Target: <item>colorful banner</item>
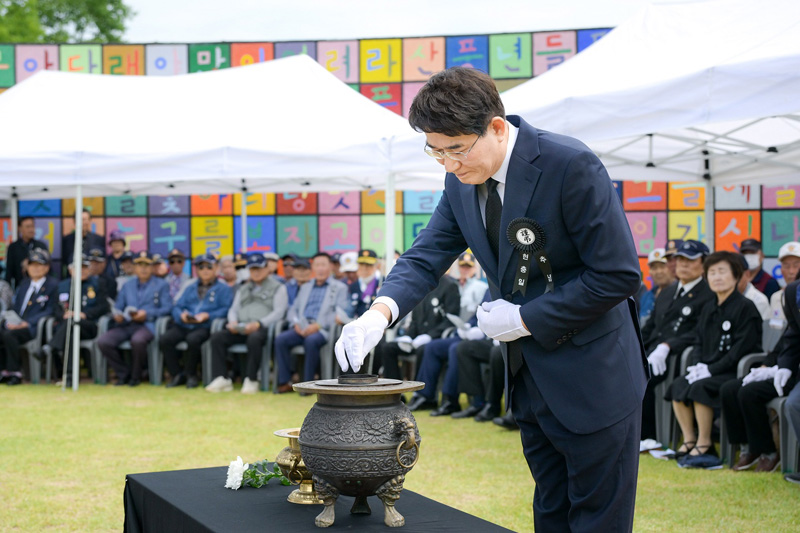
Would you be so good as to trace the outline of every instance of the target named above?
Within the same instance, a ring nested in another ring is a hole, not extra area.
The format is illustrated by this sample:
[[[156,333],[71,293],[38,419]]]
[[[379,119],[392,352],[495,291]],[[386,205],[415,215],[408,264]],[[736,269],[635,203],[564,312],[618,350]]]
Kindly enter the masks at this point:
[[[188,53],[189,57],[189,73],[217,70],[231,67],[230,54],[230,45],[226,44],[190,44]]]
[[[515,34],[491,35],[489,39],[490,59],[490,76],[498,79],[513,78],[532,78],[532,43],[531,34],[527,33]]]
[[[443,37],[433,38],[413,38],[403,39],[403,81],[425,81],[435,73],[445,69],[445,41]]]
[[[715,249],[739,252],[739,245],[743,240],[752,238],[761,241],[761,211],[719,211],[715,213]]]
[[[61,218],[54,218],[47,217],[45,218],[35,218],[35,239],[45,243],[50,254],[53,259],[60,259],[61,255],[62,235]]]
[[[16,63],[14,45],[0,45],[0,87],[12,87],[15,83],[15,67]]]
[[[577,30],[577,51],[580,52],[593,44],[612,30],[610,29],[590,29],[586,30]]]
[[[200,254],[209,253],[215,254],[219,256],[232,255],[234,252],[233,223],[232,217],[228,216],[215,216],[211,217],[201,216],[191,217],[191,256],[195,257]]]
[[[233,196],[228,194],[222,194],[218,195],[195,195],[191,196],[191,211],[192,215],[228,215],[232,214],[232,203]]]
[[[715,208],[720,210],[733,209],[739,210],[744,209],[759,209],[761,204],[761,186],[753,186],[745,185],[743,186],[718,186],[714,188],[714,194]]]
[[[358,191],[349,191],[345,192],[324,192],[318,193],[319,212],[321,215],[328,214],[344,215],[349,214],[359,215],[361,211],[361,193]]]
[[[190,215],[190,196],[152,196],[148,198],[148,208],[150,216],[167,215]]]
[[[665,210],[667,206],[667,184],[660,182],[648,182],[630,181],[625,183],[622,189],[622,198],[625,211],[644,211]]]
[[[361,196],[362,214],[374,214],[385,213],[385,191],[369,190],[361,192]],[[403,213],[403,193],[400,191],[396,191],[396,206],[395,213]]]
[[[319,246],[317,226],[317,217],[313,216],[283,216],[278,218],[276,234],[277,240],[277,252],[281,257],[289,253],[293,253],[301,257],[307,258],[319,251]]]
[[[800,241],[800,210],[786,210],[784,211],[762,211],[762,237],[763,235],[762,243],[763,253],[767,256],[776,257],[781,246],[787,242],[792,241]]]
[[[403,111],[401,106],[402,98],[402,84],[398,83],[385,83],[383,84],[365,84],[361,85],[360,90],[361,94],[372,100],[374,102],[400,115]]]
[[[155,44],[146,46],[146,74],[149,76],[166,76],[184,74],[188,73],[188,45],[183,44],[171,45],[160,45]]]
[[[448,37],[446,40],[446,68],[457,66],[477,69],[487,73],[489,72],[489,64],[488,37],[484,35],[476,36]]]
[[[361,248],[374,250],[380,258],[385,255],[386,228],[385,223],[385,216],[381,215],[361,215]],[[396,215],[394,224],[395,228],[395,249],[401,251],[405,249],[403,240],[404,236],[403,215]]]
[[[419,91],[425,84],[424,82],[411,82],[402,84],[402,104],[403,111],[402,115],[407,118],[409,115],[409,111],[413,100]]]
[[[107,216],[143,216],[147,214],[147,196],[110,196],[106,198],[106,205],[105,212]]]
[[[777,209],[795,209],[800,207],[800,185],[790,185],[792,186],[763,187],[763,207]]]
[[[276,212],[276,195],[272,193],[248,193],[246,200],[246,211],[248,215],[274,215]],[[233,196],[233,211],[235,215],[241,215],[241,194],[238,193]]]
[[[51,199],[49,200],[25,200],[19,201],[18,208],[18,213],[19,217],[24,217],[28,216],[35,217],[60,217],[61,211],[62,201],[57,199]]]
[[[60,70],[70,72],[93,74],[100,74],[103,72],[102,61],[103,61],[102,48],[100,45],[60,45]]]
[[[402,39],[369,39],[360,41],[359,53],[360,57],[360,82],[365,83],[375,83],[398,82],[402,81]]]
[[[148,219],[144,217],[110,217],[105,219],[105,232],[97,232],[105,235],[106,247],[110,252],[110,246],[108,242],[112,231],[119,231],[124,234],[126,241],[126,249],[136,251],[147,250],[150,242],[148,239]],[[160,250],[159,253],[164,253]]]
[[[305,42],[284,42],[275,44],[275,57],[277,59],[291,56],[304,54],[316,59],[316,42],[310,41]]]
[[[685,210],[703,210],[705,206],[705,187],[703,184],[691,183],[669,183],[669,200],[668,205],[669,209],[678,211]]]
[[[260,252],[276,252],[275,232],[276,222],[274,216],[247,216],[247,253]],[[234,250],[237,252],[244,251],[241,240],[241,217],[237,216],[234,219]]]
[[[86,197],[82,199],[83,208],[89,211],[93,217],[101,217],[105,214],[104,197]],[[74,198],[70,198],[62,200],[62,216],[67,217],[74,216],[76,203]]]
[[[664,246],[667,240],[667,214],[663,212],[628,212],[626,214],[637,251],[638,256],[646,256],[655,249]]]
[[[190,219],[187,217],[173,217],[167,218],[155,217],[149,219],[148,227],[149,243],[148,250],[152,253],[157,253],[164,257],[168,255],[170,251],[176,248],[180,250],[185,254],[191,255],[192,252],[189,240],[190,230]],[[126,248],[134,251],[138,251],[143,248],[136,249],[129,240],[126,244]],[[138,241],[133,244],[138,245]]]
[[[668,239],[678,239],[685,240],[689,239],[702,241],[706,239],[705,216],[702,211],[700,212],[672,212],[668,213]]]
[[[411,246],[411,245],[419,234],[427,225],[430,219],[431,215],[427,214],[406,214],[404,217],[404,241],[395,241],[395,248],[399,251],[404,250]]]
[[[56,45],[18,45],[16,48],[16,83],[20,83],[40,70],[59,70],[59,47]]]
[[[284,193],[276,195],[276,209],[278,215],[283,215],[316,214],[317,210],[317,193]]]
[[[554,67],[559,65],[575,55],[577,52],[576,33],[573,31],[563,31],[565,32],[533,33],[533,75],[536,76],[540,75]]]
[[[320,250],[330,254],[354,251],[358,251],[361,243],[360,226],[360,218],[357,214],[350,216],[319,216],[319,244]]]
[[[322,41],[317,43],[317,61],[336,77],[346,83],[355,83],[359,81],[359,46],[358,41]]]
[[[244,66],[256,63],[261,63],[274,59],[274,43],[235,43],[231,45],[231,63],[233,67]]]
[[[145,75],[145,49],[143,45],[107,45],[103,47],[103,73],[114,75]]]
[[[442,195],[442,191],[405,191],[403,194],[404,209],[402,210],[406,213],[424,213],[429,214],[433,213],[440,200]]]

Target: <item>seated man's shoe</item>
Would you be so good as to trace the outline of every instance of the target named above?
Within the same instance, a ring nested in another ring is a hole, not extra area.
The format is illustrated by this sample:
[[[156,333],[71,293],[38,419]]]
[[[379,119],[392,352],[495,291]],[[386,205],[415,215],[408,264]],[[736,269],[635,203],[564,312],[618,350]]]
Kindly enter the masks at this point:
[[[754,471],[759,472],[771,473],[776,471],[779,467],[781,463],[780,457],[777,453],[772,457],[762,454],[759,458],[758,463]]]
[[[292,383],[284,383],[286,384],[279,385],[277,389],[278,394],[282,394],[292,392],[293,390]]]
[[[11,376],[9,375],[0,375],[0,384],[6,383]]]
[[[438,408],[430,412],[430,416],[447,416],[460,411],[460,406],[456,403],[454,403],[446,399],[443,404]]]
[[[116,383],[115,381],[114,386],[123,386],[128,384],[129,378],[125,377],[121,377],[123,378],[117,378]]]
[[[132,379],[128,382],[128,386],[133,387],[139,386],[141,384],[141,380],[137,379]]]
[[[229,392],[233,390],[233,385],[232,380],[226,377],[222,376],[218,376],[205,387],[205,390],[209,392]]]
[[[474,420],[477,422],[485,422],[492,421],[494,418],[499,416],[499,409],[491,404],[485,404],[481,411],[475,415]]]
[[[735,471],[743,471],[749,469],[758,463],[759,456],[755,454],[746,452],[740,454],[739,460],[737,462],[732,468]]]
[[[12,386],[19,385],[22,383],[22,379],[18,376],[14,375],[7,377],[6,383],[8,386]]]
[[[800,485],[800,473],[792,473],[790,474],[785,474],[784,476],[784,480],[788,482]]]
[[[195,375],[191,375],[193,376],[188,376],[186,379],[186,387],[189,389],[197,388],[199,385],[199,381],[197,376]]]
[[[240,393],[247,394],[257,394],[259,390],[260,386],[259,381],[255,380],[251,380],[246,377],[244,381],[243,386]]]
[[[471,418],[477,415],[481,411],[482,407],[471,405],[463,410],[456,412],[451,415],[453,419]]]
[[[519,427],[514,420],[513,416],[510,412],[505,415],[501,417],[497,417],[492,420],[494,424],[507,429],[511,430],[515,430],[519,429]]]
[[[413,412],[415,411],[435,409],[437,406],[436,402],[416,393],[412,398],[408,405],[409,410]]]
[[[187,383],[187,379],[185,375],[181,373],[173,377],[171,381],[167,384],[166,388],[171,388],[186,384]]]

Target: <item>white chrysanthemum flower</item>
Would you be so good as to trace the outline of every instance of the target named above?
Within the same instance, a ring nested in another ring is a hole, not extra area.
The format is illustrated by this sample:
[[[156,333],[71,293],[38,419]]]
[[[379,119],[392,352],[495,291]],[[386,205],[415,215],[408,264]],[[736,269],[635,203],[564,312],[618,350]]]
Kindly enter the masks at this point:
[[[241,457],[238,455],[236,461],[232,461],[229,466],[227,473],[227,478],[225,488],[229,488],[237,491],[242,485],[243,477],[244,472],[249,468],[249,464],[244,463]]]

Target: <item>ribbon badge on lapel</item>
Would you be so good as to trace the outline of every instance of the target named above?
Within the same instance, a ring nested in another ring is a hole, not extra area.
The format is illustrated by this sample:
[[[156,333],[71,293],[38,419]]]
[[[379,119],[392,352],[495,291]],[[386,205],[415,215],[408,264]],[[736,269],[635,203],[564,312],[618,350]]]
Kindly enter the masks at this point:
[[[547,282],[545,293],[554,291],[553,277],[550,262],[545,253],[546,236],[543,229],[535,220],[524,217],[513,219],[507,229],[507,236],[510,243],[517,252],[518,256],[517,270],[512,293],[520,292],[524,296],[526,292],[531,262],[535,261]]]

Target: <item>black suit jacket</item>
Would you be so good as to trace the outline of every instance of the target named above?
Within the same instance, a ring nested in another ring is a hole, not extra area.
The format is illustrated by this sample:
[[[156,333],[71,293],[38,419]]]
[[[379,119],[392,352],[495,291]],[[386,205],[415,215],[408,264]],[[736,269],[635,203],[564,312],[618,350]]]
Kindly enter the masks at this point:
[[[75,233],[74,231],[62,239],[62,269],[64,277],[68,275],[67,267],[73,260],[75,241]],[[98,248],[106,251],[105,241],[102,236],[92,232],[89,232],[84,239],[82,246],[83,253],[88,254],[91,249]]]
[[[58,300],[58,282],[55,278],[48,276],[39,291],[35,292],[28,301],[23,301],[31,284],[30,278],[25,278],[15,292],[13,303],[13,309],[24,321],[28,322],[31,335],[35,337],[37,325],[39,320],[44,317],[56,316],[59,303]]]
[[[508,239],[501,237],[499,259],[493,255],[486,235],[476,186],[463,184],[453,174],[446,174],[444,193],[428,224],[392,270],[379,293],[397,302],[401,318],[406,314],[431,290],[459,254],[469,247],[485,271],[493,300],[503,298],[521,306],[522,319],[532,333],[513,342],[522,354],[541,395],[559,421],[573,433],[592,433],[618,422],[640,407],[649,373],[638,327],[638,318],[633,300],[628,298],[640,287],[641,274],[633,239],[617,193],[601,162],[583,143],[571,138],[539,130],[513,115],[507,120],[520,129],[510,158],[502,208],[501,232],[517,217],[531,217],[542,226],[546,235],[545,252],[552,266],[555,290],[545,294],[546,280],[537,267],[530,270],[526,295],[513,291],[518,257]]]
[[[702,309],[707,302],[714,300],[715,297],[704,278],[687,293],[675,300],[675,295],[679,285],[677,281],[661,291],[655,302],[651,317],[642,329],[642,334],[647,352],[651,351],[659,344],[664,342],[670,345],[670,353],[680,355],[684,349],[692,345],[695,339],[695,329],[698,323]]]
[[[800,286],[800,279],[788,285],[785,290],[783,306],[788,325],[787,329],[781,341],[781,350],[778,356],[777,363],[780,368],[786,368],[791,370],[793,373],[788,386],[783,388],[787,392],[797,381],[800,363],[800,310],[797,299],[798,291],[798,286]]]
[[[30,251],[36,248],[41,248],[47,250],[47,245],[40,241],[33,239],[28,243],[23,242],[22,239],[18,239],[9,245],[7,254],[5,279],[15,288],[19,286],[24,276],[21,267],[22,261],[28,258]]]

